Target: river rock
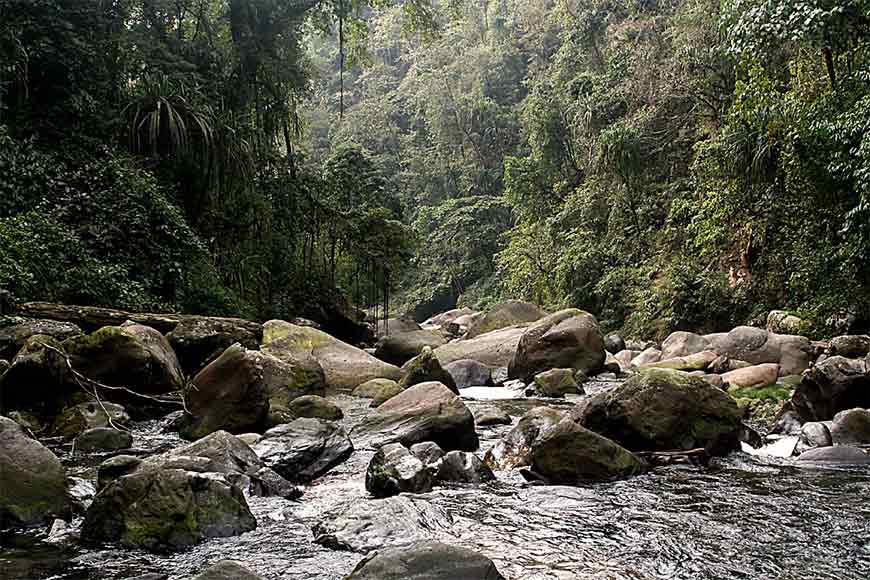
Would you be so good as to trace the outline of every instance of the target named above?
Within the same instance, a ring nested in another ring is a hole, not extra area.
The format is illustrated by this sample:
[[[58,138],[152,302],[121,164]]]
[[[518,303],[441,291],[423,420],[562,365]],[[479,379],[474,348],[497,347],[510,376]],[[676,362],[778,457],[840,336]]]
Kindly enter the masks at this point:
[[[440,459],[444,457],[445,453],[438,445],[430,441],[415,444],[411,446],[410,451],[413,455],[419,459],[426,467],[436,464]]]
[[[709,368],[719,355],[711,351],[700,351],[702,352],[683,356],[664,359],[657,362],[645,364],[640,368],[656,368],[669,369],[689,372],[694,371],[703,371]]]
[[[535,443],[550,429],[559,423],[565,417],[562,413],[550,407],[542,406],[531,410],[522,417],[517,424],[505,437],[486,452],[484,460],[487,465],[496,470],[506,470],[530,465],[532,460],[532,449]]]
[[[477,386],[493,386],[492,369],[474,360],[466,359],[461,359],[444,365],[444,368],[451,376],[458,389],[462,389]]]
[[[0,397],[4,414],[15,410],[29,413],[44,421],[51,421],[65,407],[70,403],[74,394],[81,392],[68,373],[66,362],[59,343],[50,337],[41,334],[29,337],[0,379]]]
[[[759,389],[772,385],[776,383],[780,373],[780,369],[779,365],[772,363],[756,365],[738,369],[722,374],[721,377],[724,387],[728,390],[746,388],[752,388]]]
[[[491,367],[507,367],[515,354],[518,344],[525,331],[525,327],[510,327],[480,335],[472,339],[455,340],[434,350],[435,354],[443,366],[457,360],[470,359]]]
[[[830,446],[807,450],[797,458],[797,465],[821,466],[832,465],[866,465],[870,464],[870,457],[866,450],[855,447],[847,446]]]
[[[380,339],[385,336],[422,330],[421,326],[411,318],[407,317],[397,317],[384,320],[378,320],[376,324],[376,337]]]
[[[145,469],[118,478],[101,491],[87,510],[82,530],[82,541],[88,544],[119,543],[124,546],[158,551],[185,549],[209,538],[238,535],[256,528],[256,521],[250,511],[242,491],[217,474],[203,474],[177,469]]]
[[[510,300],[496,306],[485,314],[477,318],[471,325],[466,334],[466,338],[470,339],[494,331],[513,326],[522,325],[534,322],[546,316],[546,312],[535,305],[526,302]]]
[[[811,328],[811,323],[785,311],[779,310],[772,310],[768,315],[766,322],[766,328],[768,332],[790,335],[806,334]]]
[[[384,362],[362,350],[341,341],[317,329],[295,325],[284,321],[274,320],[264,323],[263,349],[280,358],[283,353],[302,359],[312,355],[323,369],[328,386],[341,389],[352,389],[369,380],[376,378],[386,378],[397,380],[401,377],[401,371],[398,367]]]
[[[82,329],[73,323],[36,319],[20,319],[18,323],[0,329],[0,359],[12,360],[30,337],[37,335],[52,337],[55,341],[61,342],[67,339],[82,335]]]
[[[51,435],[71,439],[89,429],[114,426],[125,427],[131,419],[123,406],[114,403],[106,402],[99,403],[95,402],[88,402],[75,405],[64,410],[54,423],[50,430]]]
[[[730,358],[721,354],[711,363],[708,369],[709,372],[720,375],[741,369],[747,368],[753,366],[749,363]]]
[[[339,424],[319,419],[301,418],[266,431],[263,438],[252,447],[255,453],[271,468],[286,479],[296,482],[305,482],[315,479],[346,460],[352,454],[354,447],[343,428]]]
[[[633,451],[656,451],[687,450],[702,447],[714,455],[725,454],[738,447],[741,424],[741,412],[733,398],[702,380],[676,371],[660,369],[646,369],[639,372],[621,385],[593,396],[578,413],[577,418],[582,425],[608,438]]]
[[[870,351],[870,336],[866,335],[843,335],[832,339],[827,350],[830,356],[840,356],[848,358],[859,358],[867,356]]]
[[[567,309],[545,317],[533,324],[527,329],[518,343],[516,352],[509,366],[509,377],[529,381],[539,372],[555,368],[569,368],[582,371],[587,375],[596,374],[602,369],[606,358],[603,341],[597,320],[589,313],[576,309]]]
[[[221,560],[209,566],[204,570],[191,579],[193,580],[263,580],[262,577],[245,568],[239,563],[229,560]]]
[[[429,382],[440,382],[456,394],[460,393],[451,375],[443,369],[439,361],[430,347],[424,347],[421,353],[407,362],[402,368],[403,376],[399,382],[400,388],[405,389],[417,384]]]
[[[805,373],[800,383],[796,388],[792,397],[792,406],[802,421],[822,421],[832,419],[837,412],[858,407],[863,408],[870,408],[870,361],[862,359],[852,359],[836,356],[816,365]]]
[[[63,342],[64,349],[69,356],[73,367],[89,378],[108,385],[126,387],[138,393],[157,395],[180,390],[184,384],[184,376],[177,358],[168,341],[160,332],[148,326],[127,322],[120,326],[103,327],[89,335],[74,337]]]
[[[461,317],[476,314],[475,311],[467,307],[460,308],[455,308],[435,315],[425,320],[422,324],[422,326],[442,326],[455,321]]]
[[[353,395],[365,398],[372,398],[370,407],[377,407],[404,390],[397,382],[389,379],[373,379],[360,385],[353,391]]]
[[[109,427],[95,427],[85,431],[75,438],[73,447],[75,451],[83,453],[101,451],[114,451],[131,448],[134,440],[129,432],[116,429]]]
[[[612,440],[602,436],[580,425],[569,419],[565,419],[547,431],[532,445],[532,470],[552,484],[575,485],[590,481],[606,481],[624,478],[641,473],[645,468],[644,462]]]
[[[625,350],[625,340],[620,335],[611,333],[604,337],[604,345],[606,351],[614,355],[624,350]]]
[[[533,385],[533,391],[537,394],[544,397],[563,398],[567,394],[584,394],[583,388],[578,384],[574,377],[574,369],[558,369],[558,368],[542,372],[535,375]]]
[[[635,358],[633,358],[630,363],[629,368],[633,369],[642,367],[659,362],[662,358],[662,352],[654,347],[650,347],[640,352]]]
[[[832,441],[834,445],[865,445],[870,444],[870,411],[860,408],[841,411],[835,415],[830,430]]]
[[[387,498],[352,502],[324,515],[320,522],[313,526],[314,541],[329,548],[363,553],[387,547],[400,546],[430,538],[440,532],[448,530],[453,524],[453,520],[447,512],[424,499],[404,494]]]
[[[726,356],[756,365],[771,363],[779,364],[781,376],[799,374],[809,367],[812,350],[809,339],[799,336],[770,333],[765,330],[746,326],[740,326],[726,333],[711,334],[704,337],[711,343],[709,349]]]
[[[662,342],[661,349],[661,356],[664,360],[692,355],[701,352],[710,350],[710,341],[703,336],[690,332],[682,331],[678,331],[671,334]]]
[[[120,477],[125,475],[129,475],[139,469],[143,462],[141,458],[129,455],[117,455],[102,462],[99,466],[97,472],[97,491],[101,490]]]
[[[284,352],[284,358],[279,358],[267,352],[263,352],[248,350],[246,356],[251,357],[262,370],[262,380],[269,403],[270,413],[290,413],[290,407],[295,399],[309,395],[323,395],[325,391],[325,378],[324,373],[318,362],[312,357],[300,358]]]
[[[0,416],[0,500],[0,528],[18,525],[30,526],[49,521],[54,517],[66,515],[69,511],[70,501],[67,490],[65,470],[56,456],[48,449],[36,440],[30,438],[18,424],[8,418]]]
[[[796,449],[799,454],[811,449],[819,447],[825,447],[833,445],[832,435],[827,425],[822,422],[807,422],[802,426],[797,444]]]
[[[365,481],[366,488],[374,497],[381,498],[392,496],[403,492],[412,493],[424,493],[432,490],[433,480],[432,473],[420,459],[414,455],[405,447],[397,442],[383,446],[377,451],[368,465]]]
[[[222,354],[218,358],[197,374],[186,396],[186,407],[188,412],[181,430],[183,436],[190,439],[198,438],[223,429],[232,433],[261,432],[265,426],[270,404],[263,378],[263,369],[256,354],[235,343]]]
[[[166,337],[177,356],[184,372],[192,377],[232,345],[237,343],[253,351],[259,347],[259,336],[253,332],[249,325],[241,325],[230,319],[197,317],[185,317]]]
[[[386,443],[399,442],[407,446],[424,441],[433,441],[446,450],[475,450],[479,444],[472,414],[459,397],[444,385],[436,382],[416,384],[386,402],[353,429],[352,435],[361,445],[377,447]]]
[[[504,580],[492,561],[482,555],[467,549],[451,546],[434,541],[423,541],[409,546],[380,550],[368,556],[358,564],[346,580]]]
[[[508,425],[512,423],[511,417],[508,413],[501,409],[491,405],[475,408],[473,412],[475,424],[479,427],[498,425]]]
[[[344,415],[341,409],[334,403],[322,397],[314,395],[306,395],[295,399],[290,403],[289,410],[295,416],[301,418],[317,418],[332,421],[337,421],[342,419]]]
[[[478,484],[494,480],[495,476],[490,468],[473,453],[458,451],[450,451],[440,460],[436,477],[441,482],[473,484]]]
[[[434,349],[447,343],[442,335],[434,331],[422,330],[392,334],[381,339],[377,343],[374,355],[379,359],[397,366],[401,366],[421,353],[425,346]]]
[[[613,357],[619,365],[622,372],[626,372],[631,370],[631,363],[634,358],[636,358],[642,351],[623,350],[613,355]]]

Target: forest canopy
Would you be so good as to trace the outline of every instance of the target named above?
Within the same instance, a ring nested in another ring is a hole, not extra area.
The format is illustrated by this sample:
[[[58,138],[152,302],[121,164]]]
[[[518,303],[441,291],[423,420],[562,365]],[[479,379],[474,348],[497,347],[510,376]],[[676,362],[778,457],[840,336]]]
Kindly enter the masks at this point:
[[[325,316],[349,302],[422,317],[457,304],[483,308],[505,298],[523,298],[551,309],[572,305],[595,312],[606,328],[649,339],[679,329],[720,331],[777,308],[795,311],[824,329],[843,317],[870,323],[870,4],[864,0],[466,0],[449,2],[320,0],[0,0],[0,285],[20,299],[255,317]]]

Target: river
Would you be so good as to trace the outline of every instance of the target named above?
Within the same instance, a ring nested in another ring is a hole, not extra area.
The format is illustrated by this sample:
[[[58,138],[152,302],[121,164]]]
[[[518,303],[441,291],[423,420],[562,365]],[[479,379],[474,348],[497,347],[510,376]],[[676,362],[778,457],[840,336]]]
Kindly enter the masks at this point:
[[[575,487],[552,487],[527,484],[517,473],[497,473],[499,481],[479,487],[453,486],[417,496],[447,514],[447,524],[431,529],[432,537],[480,551],[493,559],[504,576],[511,580],[625,579],[734,580],[867,580],[870,570],[870,470],[828,470],[797,468],[792,460],[737,452],[704,469],[684,466],[669,467],[623,481]],[[367,501],[363,475],[372,451],[358,450],[348,461],[305,489],[305,495],[296,503],[276,498],[249,498],[249,504],[258,521],[258,529],[238,537],[210,540],[184,553],[157,555],[136,550],[61,548],[43,542],[46,530],[4,535],[0,564],[3,580],[118,580],[149,572],[166,573],[172,579],[186,578],[212,560],[235,558],[268,580],[338,580],[351,571],[362,555],[327,549],[314,543],[310,526],[341,507]],[[163,450],[182,443],[174,436],[162,433],[160,421],[138,423],[133,431],[138,448]],[[343,408],[348,429],[368,412],[367,401],[341,395],[329,397]],[[469,401],[468,406],[499,405],[516,418],[541,401]],[[74,458],[62,456],[73,475],[91,478],[99,458]],[[508,431],[509,426],[481,429],[482,453]]]

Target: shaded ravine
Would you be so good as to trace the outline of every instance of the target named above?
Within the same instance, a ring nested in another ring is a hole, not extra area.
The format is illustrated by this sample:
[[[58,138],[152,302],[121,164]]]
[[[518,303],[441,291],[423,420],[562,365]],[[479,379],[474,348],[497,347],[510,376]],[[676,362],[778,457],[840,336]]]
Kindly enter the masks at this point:
[[[479,487],[452,486],[418,496],[450,514],[453,524],[432,533],[438,539],[476,549],[491,557],[509,580],[594,579],[802,579],[866,579],[870,572],[870,470],[812,470],[795,468],[793,461],[736,453],[705,468],[673,467],[623,481],[572,488],[527,485],[516,472],[498,473],[499,481]],[[333,509],[367,500],[363,474],[373,452],[358,449],[350,459],[306,489],[302,499],[294,503],[276,498],[249,498],[259,528],[240,537],[212,539],[184,553],[162,555],[117,548],[60,550],[38,541],[45,531],[4,538],[0,562],[1,577],[65,580],[120,579],[148,572],[164,572],[175,580],[197,572],[209,561],[225,558],[237,559],[266,579],[335,580],[344,577],[363,555],[331,550],[314,543],[310,527]],[[177,437],[160,433],[158,422],[137,425],[135,434],[138,446],[153,449],[179,445]],[[348,429],[369,412],[366,401],[340,395],[330,397],[344,409]],[[468,401],[469,407],[497,404],[516,418],[542,401]],[[508,430],[509,426],[481,429],[482,453]],[[63,458],[72,471],[87,476],[98,459],[76,462]],[[606,389],[608,384],[597,384],[588,391]]]

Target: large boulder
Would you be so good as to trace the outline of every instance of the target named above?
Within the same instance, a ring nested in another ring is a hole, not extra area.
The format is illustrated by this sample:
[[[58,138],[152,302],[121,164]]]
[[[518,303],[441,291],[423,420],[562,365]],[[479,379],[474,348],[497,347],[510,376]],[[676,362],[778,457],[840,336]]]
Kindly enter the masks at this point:
[[[447,364],[443,367],[451,376],[458,389],[468,388],[474,386],[491,386],[493,383],[492,372],[492,368],[470,359],[461,359]]]
[[[710,344],[709,340],[702,336],[694,333],[683,331],[678,331],[671,334],[662,342],[661,349],[661,357],[666,360],[679,357],[683,357],[705,351],[710,348]]]
[[[756,365],[767,363],[776,363],[780,365],[780,376],[798,375],[810,366],[812,350],[809,339],[799,336],[772,333],[765,330],[746,326],[740,326],[726,333],[713,334],[705,336],[710,345],[709,349],[726,356]]]
[[[849,359],[835,355],[816,365],[805,373],[800,383],[796,388],[792,398],[792,406],[802,421],[823,421],[832,419],[837,412],[858,407],[863,408],[870,408],[870,361],[862,359]]]
[[[16,319],[20,321],[0,329],[0,359],[12,360],[29,338],[36,335],[48,336],[59,342],[82,335],[82,330],[76,325],[69,322],[62,322],[50,320],[32,319]]]
[[[461,450],[472,451],[479,447],[472,414],[459,397],[443,384],[432,382],[417,384],[385,402],[353,429],[352,434],[354,440],[363,445],[378,447],[387,443],[399,442],[407,446],[424,441],[433,441],[446,450]]]
[[[353,391],[352,395],[364,398],[372,399],[370,407],[378,407],[386,401],[402,392],[404,390],[397,382],[390,379],[373,379],[360,385]]]
[[[238,563],[230,560],[221,560],[209,566],[204,570],[191,579],[193,580],[263,580],[261,576],[255,574]]]
[[[421,353],[410,360],[402,367],[403,375],[399,382],[401,388],[406,389],[414,385],[427,382],[441,382],[457,395],[459,391],[452,377],[447,371],[443,369],[438,359],[429,347],[424,347]]]
[[[801,428],[798,441],[795,449],[800,453],[813,448],[832,446],[833,442],[829,427],[824,422],[807,422]]]
[[[19,425],[9,418],[0,416],[0,491],[0,528],[18,525],[30,526],[49,521],[54,517],[64,515],[69,512],[70,501],[67,491],[65,471],[57,457],[48,449],[36,440],[30,438]]]
[[[253,450],[266,464],[283,477],[293,482],[307,482],[319,477],[346,460],[354,452],[354,447],[343,428],[336,423],[312,418],[301,418],[268,430],[259,441],[252,446]]]
[[[148,326],[127,322],[120,326],[104,327],[89,335],[74,337],[63,342],[64,349],[69,356],[73,367],[89,378],[113,386],[122,386],[139,393],[157,395],[180,390],[184,384],[184,377],[176,355],[165,337],[158,331]]]
[[[645,467],[643,461],[613,441],[579,425],[570,419],[565,419],[545,433],[534,445],[532,451],[532,470],[552,484],[575,485],[590,481],[606,481],[624,478],[641,473]]]
[[[412,493],[424,493],[432,490],[433,480],[432,473],[422,461],[411,453],[407,448],[397,442],[381,447],[375,454],[368,465],[365,482],[366,489],[375,497],[380,498],[396,495],[403,492]]]
[[[832,356],[840,356],[848,358],[859,358],[867,356],[870,351],[870,336],[866,335],[844,335],[833,338],[830,342],[828,349],[828,354]]]
[[[184,437],[191,439],[199,438],[219,430],[225,430],[232,433],[261,432],[264,428],[270,405],[263,377],[263,368],[257,355],[236,343],[222,353],[218,358],[198,373],[186,395],[186,408],[188,412],[183,423],[181,432]]]
[[[142,469],[114,480],[97,495],[86,513],[81,535],[82,541],[88,544],[119,543],[124,546],[158,551],[184,549],[209,538],[238,535],[256,528],[256,521],[249,508],[242,491],[217,474],[204,474],[178,469]]]
[[[507,367],[516,352],[517,346],[526,329],[522,327],[510,327],[480,335],[472,339],[455,340],[434,350],[435,354],[443,366],[458,360],[469,359],[491,367]]]
[[[191,316],[184,318],[166,337],[176,354],[185,373],[191,376],[196,374],[233,344],[238,343],[247,348],[253,350],[258,349],[260,337],[251,329],[250,324],[240,324],[230,319]]]
[[[379,340],[385,336],[421,330],[421,326],[415,321],[408,317],[398,317],[385,320],[378,320],[376,323],[376,336]]]
[[[358,385],[374,378],[386,378],[397,380],[401,377],[401,370],[397,367],[380,360],[360,349],[343,342],[315,328],[299,326],[283,321],[274,320],[264,323],[263,350],[280,358],[291,356],[301,360],[312,356],[321,365],[328,386],[341,389],[353,389]]]
[[[773,363],[768,363],[733,370],[722,374],[721,377],[725,389],[730,391],[738,389],[749,388],[757,389],[767,387],[776,383],[779,376],[780,365]]]
[[[401,366],[421,353],[425,346],[434,349],[447,343],[444,337],[439,333],[427,330],[412,331],[388,335],[380,339],[377,344],[374,355],[379,359],[397,366]]]
[[[482,555],[467,549],[451,546],[434,541],[423,541],[410,546],[381,550],[368,556],[358,564],[346,580],[504,580],[502,576],[491,560]]]
[[[548,314],[535,305],[525,302],[513,300],[509,300],[498,305],[473,322],[466,333],[466,338],[473,338],[486,333],[517,325],[522,325],[535,322]]]
[[[313,526],[314,541],[329,548],[364,553],[385,547],[400,546],[431,538],[438,533],[451,529],[453,521],[447,512],[424,499],[410,495],[403,494],[387,498],[351,502],[325,514],[321,520]]]
[[[295,399],[309,395],[323,395],[325,391],[325,377],[322,369],[317,361],[311,356],[303,359],[287,356],[280,358],[267,352],[255,351],[248,351],[248,356],[252,357],[262,369],[262,378],[269,401],[270,412],[275,413],[289,412],[290,406]]]
[[[699,378],[675,371],[660,369],[646,369],[639,372],[621,385],[593,396],[583,408],[578,411],[578,421],[584,426],[616,442],[632,451],[685,450],[703,447],[712,455],[724,454],[738,448],[742,414],[733,398]]]
[[[504,438],[498,442],[486,452],[484,459],[485,463],[495,470],[506,470],[530,465],[532,460],[532,449],[536,442],[548,431],[557,425],[564,417],[563,413],[550,407],[542,406],[533,409],[526,413]]]
[[[453,450],[445,454],[438,464],[437,477],[438,481],[443,482],[471,484],[479,484],[490,481],[495,480],[495,476],[490,468],[473,453]]]
[[[51,420],[72,401],[74,394],[81,392],[70,375],[61,345],[49,336],[36,335],[29,338],[13,360],[9,368],[0,378],[0,397],[3,412],[25,411],[47,421]]]
[[[656,363],[662,360],[662,352],[658,349],[654,347],[648,347],[635,356],[630,362],[629,367],[631,369],[643,367]]]
[[[800,318],[788,312],[781,310],[774,310],[769,312],[766,322],[766,328],[768,332],[775,333],[793,335],[805,334],[811,330],[811,324],[807,321]]]
[[[625,349],[625,340],[618,334],[611,333],[605,336],[604,339],[605,350],[609,353],[615,355]]]
[[[596,318],[590,314],[578,309],[567,309],[545,317],[528,327],[518,343],[516,352],[509,366],[509,377],[529,381],[536,373],[554,368],[570,368],[583,371],[587,375],[596,374],[602,369],[606,358],[602,337]]]
[[[694,371],[701,371],[705,370],[720,356],[711,351],[702,351],[698,353],[664,359],[657,362],[647,364],[642,366],[650,368],[658,368],[676,370],[689,372]]]
[[[870,411],[860,408],[856,408],[839,412],[834,418],[830,428],[830,432],[833,444],[838,445],[866,445],[870,444]]]
[[[864,449],[848,446],[829,446],[811,449],[802,453],[797,460],[797,465],[815,467],[838,466],[870,465],[870,454]]]

